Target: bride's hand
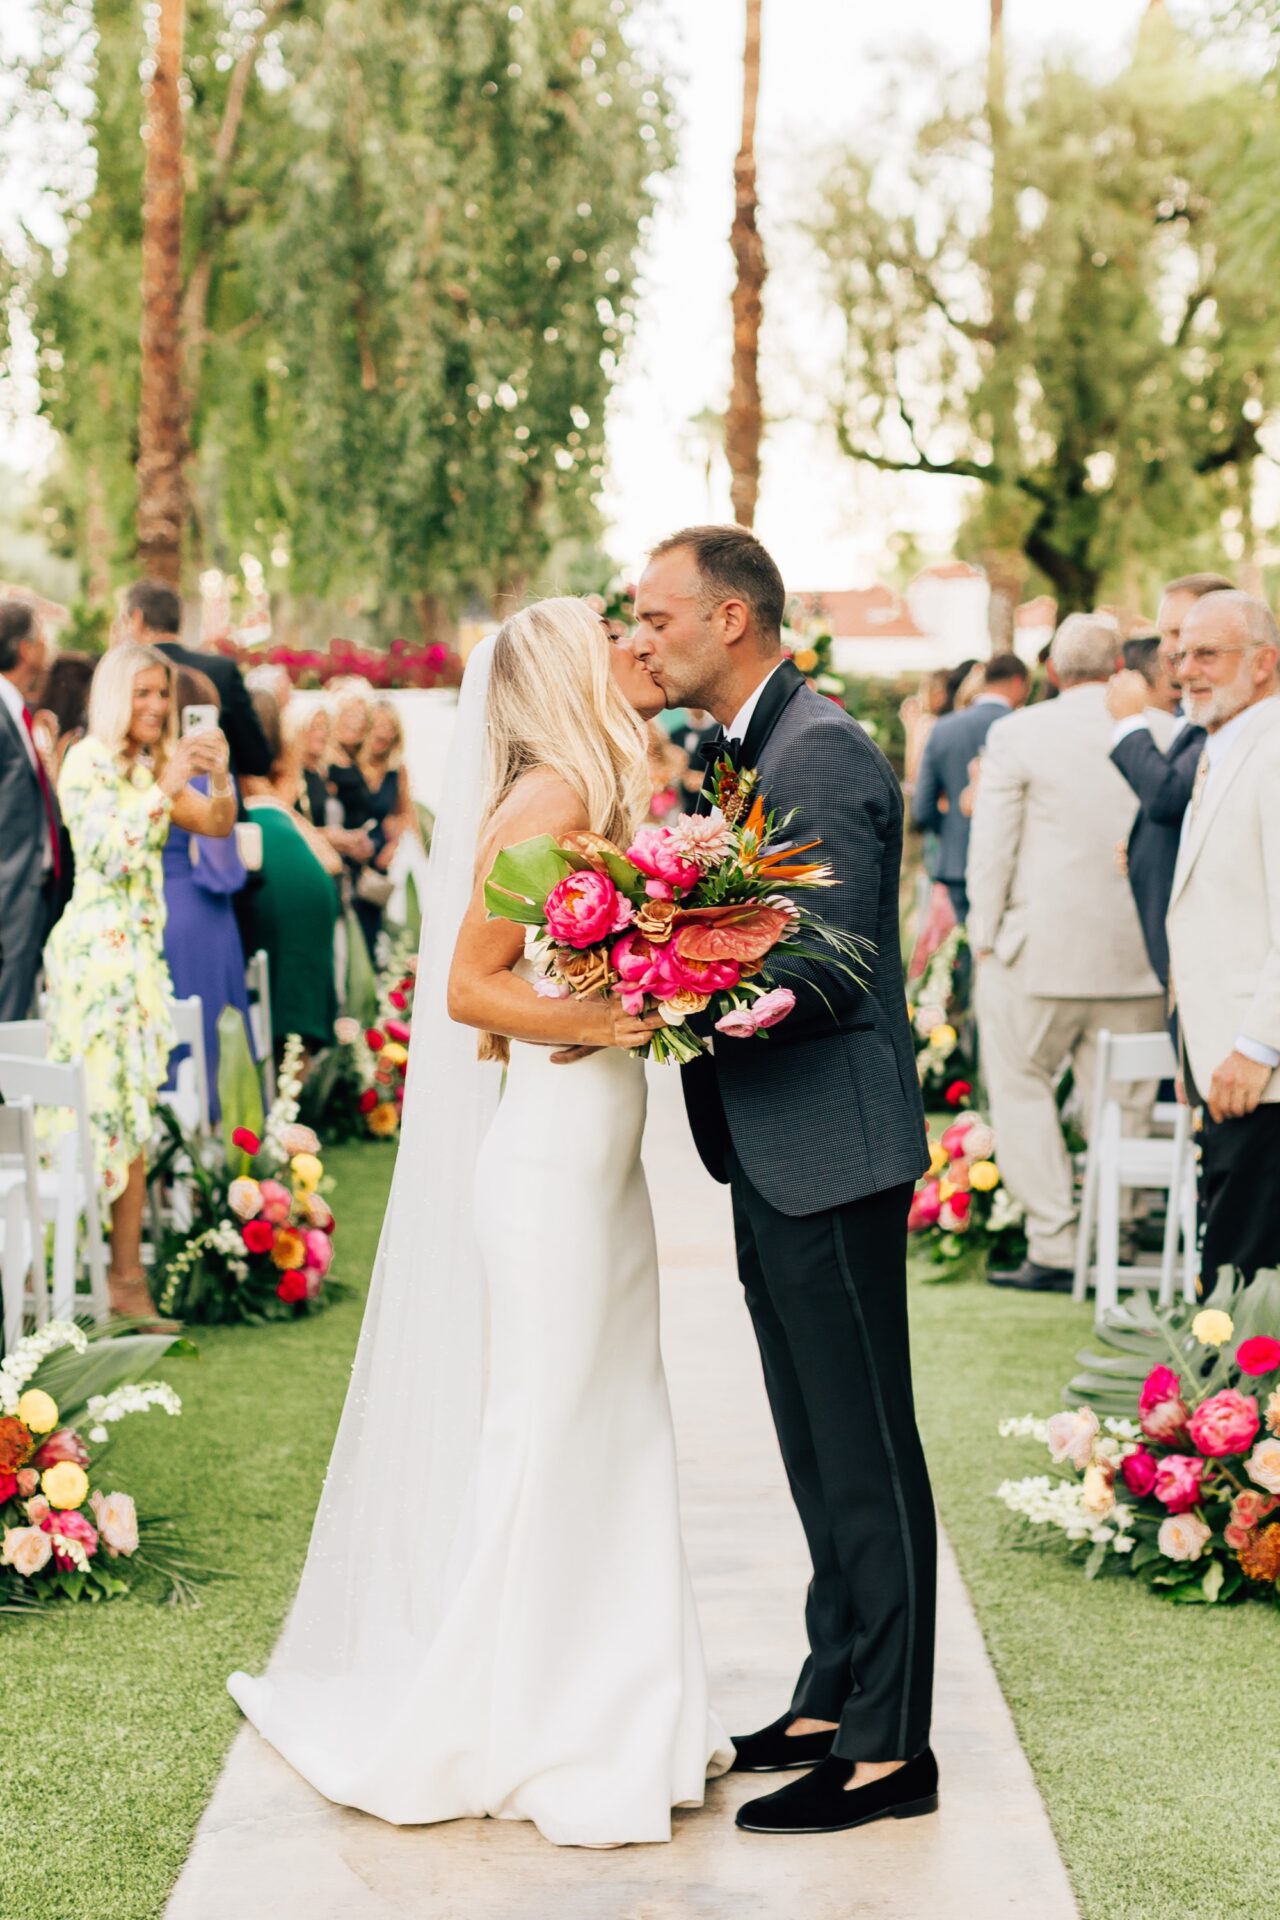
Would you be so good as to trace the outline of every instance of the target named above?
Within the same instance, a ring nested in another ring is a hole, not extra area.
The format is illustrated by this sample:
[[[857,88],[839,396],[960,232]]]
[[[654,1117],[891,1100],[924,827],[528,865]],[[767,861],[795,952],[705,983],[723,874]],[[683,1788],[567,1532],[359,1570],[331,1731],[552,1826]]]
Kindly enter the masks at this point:
[[[592,1022],[597,1030],[590,1041],[552,1053],[552,1064],[571,1064],[605,1048],[613,1047],[630,1051],[644,1046],[654,1032],[664,1024],[661,1014],[656,1010],[640,1016],[627,1014],[617,999],[611,998],[597,1003],[596,1011],[598,1018]]]

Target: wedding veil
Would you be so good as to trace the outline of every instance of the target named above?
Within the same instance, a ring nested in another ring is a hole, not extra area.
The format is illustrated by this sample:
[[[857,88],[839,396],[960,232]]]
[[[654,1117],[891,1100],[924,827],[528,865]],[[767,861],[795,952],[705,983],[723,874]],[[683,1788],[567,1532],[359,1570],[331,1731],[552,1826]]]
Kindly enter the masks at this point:
[[[464,1549],[469,1496],[478,1449],[483,1393],[485,1307],[481,1264],[472,1225],[472,1187],[477,1154],[500,1097],[500,1072],[477,1061],[477,1034],[448,1019],[447,980],[456,937],[472,891],[482,798],[491,638],[472,651],[461,691],[426,883],[412,1041],[396,1166],[348,1390],[298,1594],[265,1682],[273,1709],[284,1711],[295,1737],[332,1743],[377,1736],[376,1708],[411,1643],[419,1647],[436,1631],[448,1590],[450,1556]]]

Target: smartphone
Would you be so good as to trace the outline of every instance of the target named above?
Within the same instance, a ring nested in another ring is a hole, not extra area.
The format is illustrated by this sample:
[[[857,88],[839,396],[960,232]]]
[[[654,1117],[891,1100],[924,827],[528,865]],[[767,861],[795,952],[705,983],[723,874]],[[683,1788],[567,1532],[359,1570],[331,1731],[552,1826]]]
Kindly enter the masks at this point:
[[[181,720],[181,729],[183,736],[217,728],[219,721],[219,713],[216,706],[207,703],[188,705],[182,709]]]

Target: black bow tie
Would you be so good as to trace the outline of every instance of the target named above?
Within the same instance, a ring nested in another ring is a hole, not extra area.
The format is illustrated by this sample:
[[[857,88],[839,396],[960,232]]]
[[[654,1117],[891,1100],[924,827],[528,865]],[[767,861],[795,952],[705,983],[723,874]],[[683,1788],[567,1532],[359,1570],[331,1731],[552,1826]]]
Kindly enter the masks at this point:
[[[716,734],[700,744],[696,751],[709,767],[721,759],[728,759],[736,768],[741,747],[740,741],[727,735],[722,729]]]

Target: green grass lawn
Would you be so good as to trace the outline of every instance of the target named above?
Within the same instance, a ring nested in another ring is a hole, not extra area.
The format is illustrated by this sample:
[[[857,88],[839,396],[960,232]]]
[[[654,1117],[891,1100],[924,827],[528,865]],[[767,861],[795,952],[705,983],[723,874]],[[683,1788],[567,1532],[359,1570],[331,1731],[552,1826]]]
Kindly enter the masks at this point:
[[[104,1607],[67,1606],[35,1618],[0,1616],[0,1725],[4,1728],[5,1784],[0,1800],[0,1912],[6,1920],[147,1920],[161,1914],[240,1717],[223,1684],[230,1670],[259,1670],[274,1642],[295,1586],[345,1390],[367,1276],[395,1158],[383,1145],[331,1149],[325,1160],[337,1179],[337,1269],[357,1284],[315,1319],[262,1328],[195,1329],[200,1358],[168,1361],[160,1370],[183,1397],[184,1413],[176,1420],[155,1411],[124,1422],[114,1447],[111,1481],[134,1493],[144,1527],[148,1510],[175,1515],[197,1556],[236,1575],[206,1588],[199,1608],[179,1611],[136,1596]]]
[[[1173,1607],[1122,1575],[1089,1582],[1061,1553],[1014,1549],[1015,1522],[990,1495],[1001,1479],[1046,1470],[1043,1447],[999,1439],[995,1426],[1003,1415],[1053,1412],[1090,1328],[1091,1311],[1056,1296],[1011,1296],[976,1281],[957,1285],[917,1283],[912,1294],[913,1350],[918,1405],[938,1502],[977,1610],[988,1647],[1045,1799],[1086,1920],[1248,1920],[1275,1911],[1276,1759],[1271,1749],[1280,1719],[1280,1623],[1274,1606],[1257,1602],[1232,1608]]]
[[[326,1159],[338,1179],[339,1249],[354,1291],[316,1319],[273,1328],[199,1331],[200,1358],[166,1365],[187,1409],[177,1422],[155,1412],[123,1424],[112,1476],[148,1510],[178,1515],[195,1550],[236,1577],[208,1588],[200,1608],[181,1612],[138,1598],[101,1608],[67,1607],[37,1619],[1,1617],[0,1720],[6,1735],[5,1791],[0,1797],[0,1911],[6,1920],[151,1920],[160,1914],[240,1718],[223,1685],[233,1667],[258,1668],[268,1655],[296,1582],[343,1394],[394,1155],[365,1144],[331,1151]],[[997,1438],[1002,1415],[1052,1411],[1090,1325],[1087,1311],[1058,1298],[1002,1295],[975,1282],[913,1286],[913,1326],[918,1398],[938,1499],[1088,1920],[1247,1920],[1273,1910],[1274,1766],[1267,1729],[1280,1725],[1280,1633],[1274,1608],[1174,1609],[1121,1577],[1090,1584],[1057,1554],[1013,1549],[1013,1524],[991,1496],[1001,1477],[1042,1469],[1041,1449]]]

